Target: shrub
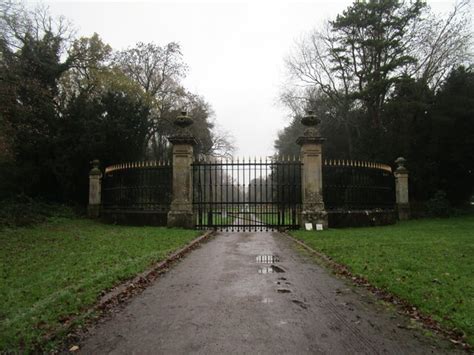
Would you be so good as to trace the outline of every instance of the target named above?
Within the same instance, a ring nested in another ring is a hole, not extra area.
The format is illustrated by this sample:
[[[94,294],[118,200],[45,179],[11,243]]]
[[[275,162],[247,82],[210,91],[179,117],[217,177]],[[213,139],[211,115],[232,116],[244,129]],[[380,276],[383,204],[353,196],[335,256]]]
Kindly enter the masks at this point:
[[[75,213],[71,207],[64,205],[36,200],[24,195],[20,195],[15,197],[2,200],[0,203],[0,227],[15,227],[32,225],[46,221],[48,218],[57,217],[69,218],[74,217]]]
[[[436,217],[448,217],[451,213],[451,207],[449,201],[445,192],[441,190],[438,190],[431,199],[427,200],[426,206],[429,216]]]

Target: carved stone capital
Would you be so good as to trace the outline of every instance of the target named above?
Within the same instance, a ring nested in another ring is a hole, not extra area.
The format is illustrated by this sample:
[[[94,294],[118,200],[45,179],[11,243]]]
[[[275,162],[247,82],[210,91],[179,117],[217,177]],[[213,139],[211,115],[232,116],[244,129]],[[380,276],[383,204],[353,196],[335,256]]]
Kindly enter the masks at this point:
[[[403,174],[408,174],[408,171],[405,166],[406,160],[405,158],[401,157],[400,157],[396,159],[395,162],[397,165],[397,169],[396,167],[395,173],[400,175]]]
[[[299,138],[298,136],[296,143],[301,146],[305,144],[322,144],[325,140],[326,139],[319,136],[300,136]]]
[[[168,137],[168,139],[173,145],[177,145],[188,144],[193,146],[197,144],[197,142],[193,135],[189,129],[189,128],[193,123],[193,119],[189,116],[188,116],[186,111],[182,111],[181,114],[176,117],[173,123],[177,128],[177,132],[174,134]]]
[[[301,145],[310,143],[311,144],[317,143],[321,143],[325,140],[321,137],[319,129],[319,125],[321,121],[312,111],[308,111],[307,115],[301,119],[301,123],[306,127],[304,131],[302,136],[297,139],[297,144]]]
[[[101,177],[102,175],[102,173],[100,169],[100,162],[98,159],[94,159],[94,160],[90,162],[92,166],[92,167],[89,173],[89,176],[97,176]]]
[[[175,135],[168,137],[168,139],[173,145],[177,145],[188,144],[193,146],[197,145],[197,140],[191,135],[190,134],[188,135],[176,134],[178,135]]]

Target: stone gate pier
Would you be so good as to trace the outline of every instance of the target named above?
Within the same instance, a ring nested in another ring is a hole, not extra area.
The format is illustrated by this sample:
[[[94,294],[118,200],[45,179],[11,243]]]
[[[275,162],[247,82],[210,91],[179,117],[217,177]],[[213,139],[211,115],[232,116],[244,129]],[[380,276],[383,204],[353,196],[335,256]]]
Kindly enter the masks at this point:
[[[193,157],[193,148],[197,143],[191,132],[187,129],[193,123],[192,118],[188,116],[184,110],[175,120],[175,125],[179,127],[178,133],[168,138],[173,146],[172,179],[172,198],[167,223],[168,227],[194,228],[193,201],[192,169]]]
[[[310,111],[307,116],[303,117],[302,122],[306,127],[303,135],[297,139],[297,144],[301,145],[302,177],[302,198],[301,227],[305,229],[305,224],[311,223],[315,229],[316,224],[321,224],[325,230],[328,225],[328,219],[323,198],[322,153],[322,145],[324,141],[320,134],[319,127],[320,120]]]

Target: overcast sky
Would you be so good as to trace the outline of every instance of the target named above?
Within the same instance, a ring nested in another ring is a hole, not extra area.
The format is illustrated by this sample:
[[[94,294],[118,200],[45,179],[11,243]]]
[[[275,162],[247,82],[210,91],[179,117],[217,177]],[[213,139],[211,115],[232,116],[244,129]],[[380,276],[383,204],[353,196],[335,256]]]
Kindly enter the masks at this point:
[[[238,156],[264,156],[273,154],[273,142],[277,134],[288,122],[287,112],[278,103],[278,96],[285,79],[284,57],[288,54],[295,40],[313,28],[318,27],[327,19],[332,19],[352,2],[348,0],[274,1],[216,1],[212,2],[192,1],[149,1],[145,2],[129,1],[64,1],[45,1],[53,15],[62,15],[71,20],[77,29],[77,36],[90,36],[95,32],[116,50],[124,49],[138,42],[152,42],[161,45],[174,41],[180,43],[189,72],[184,82],[187,89],[203,96],[214,107],[216,124],[228,131],[235,139]],[[454,0],[440,1],[427,1],[436,12],[449,12]]]

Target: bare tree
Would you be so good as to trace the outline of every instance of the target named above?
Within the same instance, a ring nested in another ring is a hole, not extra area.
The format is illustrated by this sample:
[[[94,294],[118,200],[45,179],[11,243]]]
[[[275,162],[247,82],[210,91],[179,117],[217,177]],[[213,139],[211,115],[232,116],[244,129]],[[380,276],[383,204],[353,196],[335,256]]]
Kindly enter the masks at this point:
[[[409,54],[417,60],[411,65],[407,66],[406,71],[409,76],[421,80],[434,90],[438,89],[448,73],[454,68],[465,63],[472,63],[473,58],[472,45],[472,30],[470,0],[461,0],[455,4],[451,12],[446,17],[440,17],[431,12],[426,11],[423,17],[413,24],[412,28],[407,37],[406,46],[409,50]]]
[[[61,39],[62,51],[67,51],[76,32],[70,22],[63,16],[58,17],[54,17],[50,15],[48,7],[43,5],[39,5],[33,9],[28,9],[21,3],[11,0],[0,1],[0,43],[14,52],[21,48],[29,37],[38,42],[47,33],[53,34],[57,37]]]
[[[159,104],[165,110],[167,99],[174,94],[181,93],[182,89],[179,84],[180,80],[186,75],[187,68],[182,59],[182,54],[179,44],[172,42],[162,47],[152,43],[146,43],[138,42],[135,47],[122,51],[117,52],[114,59],[114,64],[118,66],[121,70],[138,83],[147,94],[161,101]]]
[[[214,129],[211,133],[211,139],[212,145],[207,154],[215,157],[228,159],[232,158],[235,151],[235,147],[234,138],[229,132],[221,129]]]
[[[308,35],[296,43],[293,52],[285,61],[289,76],[289,83],[280,97],[281,102],[292,111],[294,116],[302,116],[307,109],[319,111],[321,119],[326,120],[325,124],[331,124],[344,127],[347,138],[349,154],[352,155],[353,147],[350,130],[358,127],[351,118],[350,112],[356,107],[357,103],[352,94],[355,89],[353,78],[347,69],[340,56],[336,55],[337,40],[331,32],[330,24],[326,23],[322,30],[314,30]],[[323,97],[328,104],[324,112],[320,111],[320,103]]]
[[[162,47],[156,44],[138,42],[136,46],[116,53],[113,60],[113,65],[139,85],[151,102],[151,112],[150,119],[152,123],[150,132],[147,138],[147,143],[156,158],[164,158],[168,145],[166,136],[173,128],[171,120],[181,108],[186,93],[180,82],[186,73],[187,67],[183,61],[180,46],[176,43],[172,42]]]
[[[135,47],[116,53],[113,61],[114,65],[140,86],[150,101],[151,105],[151,128],[147,141],[148,151],[156,158],[165,158],[169,153],[168,135],[174,132],[175,128],[172,121],[181,110],[186,110],[193,118],[195,123],[191,128],[199,143],[196,149],[196,153],[203,153],[211,155],[231,155],[232,145],[225,134],[213,131],[214,125],[210,120],[213,115],[212,107],[200,96],[189,92],[182,86],[181,81],[186,76],[187,66],[183,61],[180,46],[176,43],[172,42],[162,47],[151,43],[138,43]]]

